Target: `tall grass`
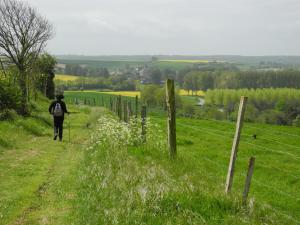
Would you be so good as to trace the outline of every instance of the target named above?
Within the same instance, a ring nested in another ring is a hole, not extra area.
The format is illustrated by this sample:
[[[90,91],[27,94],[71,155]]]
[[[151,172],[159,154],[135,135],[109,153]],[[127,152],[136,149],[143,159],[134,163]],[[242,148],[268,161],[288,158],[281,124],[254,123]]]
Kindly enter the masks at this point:
[[[208,174],[196,175],[190,172],[194,162],[187,162],[182,157],[172,162],[168,156],[165,144],[165,138],[160,127],[151,121],[147,121],[147,140],[144,144],[140,128],[140,121],[133,120],[128,125],[106,114],[98,122],[98,129],[91,137],[91,142],[85,153],[85,158],[79,169],[77,188],[77,196],[74,201],[74,218],[75,224],[258,224],[262,223],[271,224],[276,224],[276,216],[268,209],[257,206],[243,207],[238,199],[226,196],[216,188],[212,188],[206,183]]]

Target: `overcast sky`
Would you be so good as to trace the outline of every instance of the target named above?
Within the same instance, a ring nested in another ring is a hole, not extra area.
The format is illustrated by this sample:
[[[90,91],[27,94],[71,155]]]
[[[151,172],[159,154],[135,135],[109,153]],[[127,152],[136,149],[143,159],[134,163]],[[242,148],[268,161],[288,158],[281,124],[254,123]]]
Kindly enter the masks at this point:
[[[48,45],[48,50],[54,54],[83,54],[88,55],[127,54],[132,55],[139,54],[189,54],[193,55],[218,54],[263,55],[300,55],[300,0],[191,0],[29,0],[28,2],[51,21],[55,28],[55,35]]]

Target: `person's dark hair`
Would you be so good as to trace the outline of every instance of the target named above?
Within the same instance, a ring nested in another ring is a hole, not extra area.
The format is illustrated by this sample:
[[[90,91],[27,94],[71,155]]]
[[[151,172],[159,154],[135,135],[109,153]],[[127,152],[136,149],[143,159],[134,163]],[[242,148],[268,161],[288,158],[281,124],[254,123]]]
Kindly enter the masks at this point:
[[[64,96],[62,95],[57,95],[56,98],[58,100],[64,99]]]

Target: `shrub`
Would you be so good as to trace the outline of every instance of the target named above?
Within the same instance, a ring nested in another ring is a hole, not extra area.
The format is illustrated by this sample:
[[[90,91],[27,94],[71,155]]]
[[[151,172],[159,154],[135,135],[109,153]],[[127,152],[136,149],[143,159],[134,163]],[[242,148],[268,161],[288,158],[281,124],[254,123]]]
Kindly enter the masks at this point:
[[[0,121],[2,121],[7,120],[12,121],[16,119],[17,115],[16,111],[12,109],[5,109],[1,111],[0,114]]]
[[[293,122],[293,126],[300,127],[300,116],[299,114]]]
[[[187,103],[184,103],[182,109],[184,116],[192,117],[195,113],[195,106],[191,104]]]
[[[282,112],[274,110],[266,110],[261,113],[257,120],[259,122],[270,124],[287,125],[287,121],[285,117],[285,114]]]
[[[8,82],[4,80],[0,80],[0,107],[1,111],[5,110],[6,109],[12,109],[18,112],[21,110],[21,94],[20,90],[17,86],[9,84]]]

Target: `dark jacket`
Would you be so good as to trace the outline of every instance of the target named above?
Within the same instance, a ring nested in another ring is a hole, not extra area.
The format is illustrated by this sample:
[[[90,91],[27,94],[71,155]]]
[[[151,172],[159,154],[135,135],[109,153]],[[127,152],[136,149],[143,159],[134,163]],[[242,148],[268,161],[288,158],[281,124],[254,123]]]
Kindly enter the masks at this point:
[[[65,102],[64,102],[60,100],[56,100],[54,101],[53,101],[49,107],[49,113],[53,114],[53,113],[56,103],[59,103],[60,104],[63,111],[63,116],[62,116],[64,119],[64,114],[67,113],[68,113]]]

